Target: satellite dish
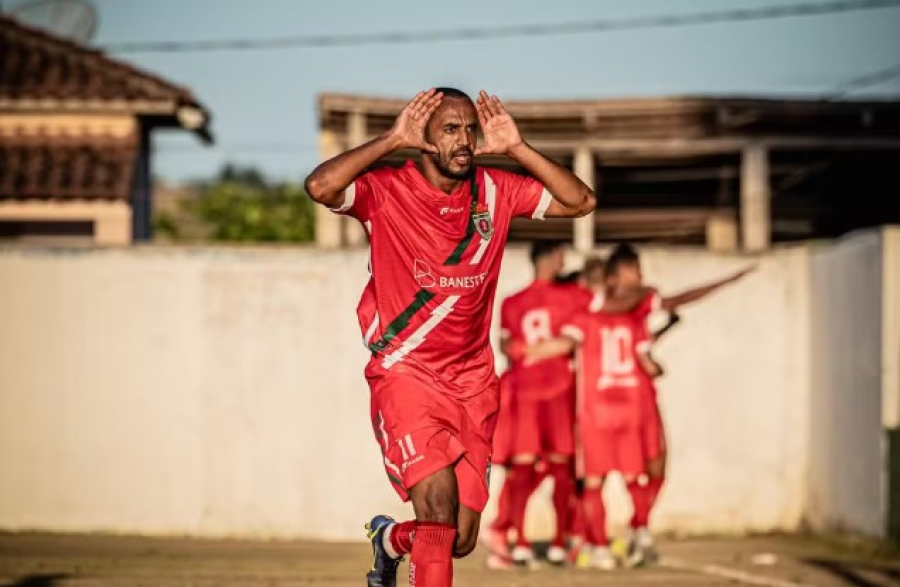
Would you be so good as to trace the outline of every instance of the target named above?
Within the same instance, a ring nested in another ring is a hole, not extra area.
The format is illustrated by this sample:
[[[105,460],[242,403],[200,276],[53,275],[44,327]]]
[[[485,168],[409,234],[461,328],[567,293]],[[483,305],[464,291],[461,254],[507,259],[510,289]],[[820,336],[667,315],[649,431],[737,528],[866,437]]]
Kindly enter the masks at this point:
[[[61,37],[86,45],[93,38],[98,22],[98,14],[94,6],[86,0],[32,0],[9,9],[9,14],[24,23],[52,34]]]

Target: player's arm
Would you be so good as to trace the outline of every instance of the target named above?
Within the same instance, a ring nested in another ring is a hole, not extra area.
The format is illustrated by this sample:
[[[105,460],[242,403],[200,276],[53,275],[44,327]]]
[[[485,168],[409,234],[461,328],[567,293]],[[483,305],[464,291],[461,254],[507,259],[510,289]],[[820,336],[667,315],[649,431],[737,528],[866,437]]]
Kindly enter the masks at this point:
[[[514,160],[543,185],[553,199],[544,213],[544,217],[569,218],[584,216],[594,210],[596,203],[593,191],[569,170],[549,159],[530,146],[522,139],[514,120],[506,111],[500,100],[495,96],[490,97],[482,90],[475,105],[484,138],[484,145],[475,150],[475,154],[505,154]]]
[[[637,353],[638,361],[642,369],[649,377],[654,378],[661,377],[664,373],[664,368],[654,359],[649,351],[646,352],[641,352]]]
[[[305,181],[306,191],[313,200],[328,207],[337,209],[344,205],[344,192],[366,169],[394,151],[402,149],[416,149],[428,152],[437,152],[437,148],[426,142],[424,136],[425,126],[430,116],[441,102],[442,94],[431,90],[417,94],[398,116],[392,128],[380,136],[356,148],[352,149],[322,163],[309,174]]]
[[[509,361],[519,361],[524,358],[526,346],[523,341],[517,340],[513,335],[513,325],[516,321],[516,316],[513,305],[510,298],[505,298],[501,304],[500,321],[500,350],[506,356]]]
[[[644,286],[640,286],[625,291],[617,292],[613,295],[605,297],[603,301],[602,310],[609,313],[631,313],[647,296],[657,293],[654,288]]]
[[[659,329],[651,333],[651,340],[655,342],[661,338],[665,334],[671,330],[675,325],[679,323],[681,319],[679,314],[675,312],[670,312],[667,323]]]
[[[549,339],[528,345],[525,349],[524,353],[526,362],[536,362],[547,359],[568,355],[572,353],[579,343],[574,338],[564,335],[558,337]]]
[[[700,300],[706,297],[721,288],[736,282],[749,273],[755,270],[757,266],[750,266],[723,279],[698,287],[687,290],[675,295],[662,298],[661,303],[661,308],[670,312],[681,306]]]

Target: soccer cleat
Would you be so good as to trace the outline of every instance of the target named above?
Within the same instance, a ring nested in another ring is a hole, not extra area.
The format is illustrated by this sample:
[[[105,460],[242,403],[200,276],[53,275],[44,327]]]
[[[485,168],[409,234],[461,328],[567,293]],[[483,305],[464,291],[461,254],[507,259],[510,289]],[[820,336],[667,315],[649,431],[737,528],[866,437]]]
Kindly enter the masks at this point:
[[[378,515],[366,524],[367,538],[371,541],[374,559],[371,570],[367,574],[367,587],[397,587],[397,569],[403,557],[393,558],[387,552],[383,544],[383,538],[386,530],[396,522],[390,516]]]
[[[512,552],[512,561],[518,566],[519,566],[531,569],[537,568],[538,565],[533,550],[530,546],[522,545],[516,545]]]
[[[491,554],[495,554],[504,559],[511,559],[511,553],[508,540],[507,531],[490,528],[483,534],[483,541],[487,547]]]
[[[552,564],[558,566],[564,565],[568,559],[568,552],[564,547],[556,545],[551,545],[548,550],[547,555],[547,560]]]
[[[635,568],[653,564],[657,562],[659,557],[652,540],[651,536],[646,528],[638,528],[631,533],[628,544],[626,563],[630,567]]]
[[[511,558],[490,552],[486,560],[486,568],[489,570],[493,570],[498,571],[514,569],[516,567]]]
[[[592,551],[592,547],[588,544],[584,544],[578,549],[573,563],[576,568],[581,569],[587,569],[591,567]]]
[[[608,547],[594,547],[591,552],[589,564],[590,568],[608,571],[614,570],[616,567],[616,561]]]

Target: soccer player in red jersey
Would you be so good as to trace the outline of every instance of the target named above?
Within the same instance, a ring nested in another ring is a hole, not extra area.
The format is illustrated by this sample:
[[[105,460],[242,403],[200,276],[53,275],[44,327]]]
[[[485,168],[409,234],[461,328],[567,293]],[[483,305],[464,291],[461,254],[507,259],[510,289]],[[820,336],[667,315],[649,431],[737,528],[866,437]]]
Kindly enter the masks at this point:
[[[646,468],[645,456],[641,442],[640,387],[648,374],[655,375],[657,367],[649,355],[649,341],[645,327],[630,314],[614,314],[604,311],[586,311],[572,317],[560,328],[563,336],[550,342],[529,347],[527,357],[536,360],[576,351],[579,452],[578,466],[579,474],[584,480],[583,506],[586,543],[582,546],[581,554],[588,559],[588,566],[605,570],[614,569],[616,562],[609,549],[609,540],[606,529],[606,513],[603,497],[603,486],[609,473],[617,470],[627,481],[639,478]]]
[[[395,586],[398,561],[410,553],[409,584],[421,587],[449,587],[452,583],[452,558],[468,555],[476,545],[480,514],[487,501],[491,446],[498,407],[498,383],[489,337],[491,312],[506,238],[512,218],[577,217],[589,213],[595,206],[592,190],[568,170],[537,152],[522,139],[515,122],[497,97],[481,92],[476,103],[458,89],[440,88],[419,93],[400,113],[390,131],[317,167],[306,180],[307,191],[314,200],[363,223],[371,242],[371,278],[361,297],[358,314],[365,343],[372,356],[365,373],[371,392],[371,418],[388,477],[402,499],[412,501],[416,520],[400,523],[378,515],[368,525],[375,560],[367,578],[369,587]],[[474,166],[474,156],[481,154],[506,154],[532,177]],[[419,166],[411,161],[399,169],[366,170],[388,154],[401,149],[417,149],[424,154]],[[476,146],[479,127],[484,137],[483,146]]]
[[[632,479],[627,485],[634,507],[634,512],[631,520],[628,551],[628,563],[633,566],[654,561],[656,556],[651,535],[648,530],[649,518],[665,480],[667,448],[663,423],[658,404],[656,388],[652,378],[646,378],[641,388],[641,441],[647,458],[645,479]],[[634,319],[645,328],[649,317],[655,310],[663,310],[672,313],[679,307],[702,299],[721,288],[737,281],[755,268],[749,267],[719,281],[687,290],[676,295],[663,298],[653,289],[632,312]],[[631,245],[621,244],[614,249],[607,261],[607,290],[613,297],[644,286],[639,255]],[[652,338],[657,338],[662,332],[657,332]]]
[[[511,462],[509,477],[509,494],[511,519],[517,534],[516,546],[511,555],[517,564],[527,564],[534,560],[533,551],[524,534],[525,510],[530,496],[542,476],[535,466],[540,462],[554,482],[553,499],[557,530],[548,552],[550,563],[564,563],[569,501],[574,481],[571,472],[571,460],[574,453],[574,392],[572,368],[568,357],[557,357],[532,363],[511,352],[509,348],[516,344],[529,345],[555,337],[563,320],[578,308],[579,301],[569,287],[554,283],[565,261],[562,243],[536,242],[531,249],[531,260],[535,270],[534,280],[529,286],[504,300],[501,309],[501,346],[510,359],[510,383],[512,415]]]

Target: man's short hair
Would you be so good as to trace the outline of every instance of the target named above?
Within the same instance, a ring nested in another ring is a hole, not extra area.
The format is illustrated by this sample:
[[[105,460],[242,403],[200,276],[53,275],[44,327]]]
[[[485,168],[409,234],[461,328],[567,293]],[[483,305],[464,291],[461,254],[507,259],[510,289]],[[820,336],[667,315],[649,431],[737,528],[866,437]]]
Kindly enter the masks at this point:
[[[592,273],[596,271],[605,271],[606,267],[606,261],[602,257],[596,256],[591,256],[585,259],[583,269],[583,273],[588,274]]]
[[[444,98],[459,99],[464,99],[473,102],[472,98],[464,92],[456,88],[450,87],[436,87],[435,90],[436,93],[442,93]]]
[[[540,259],[553,253],[563,247],[563,241],[545,240],[537,240],[532,243],[530,253],[530,257],[532,264],[536,264]]]
[[[620,243],[613,250],[606,262],[606,271],[608,275],[615,275],[620,267],[624,265],[639,263],[639,256],[636,250],[629,243]]]
[[[562,274],[556,277],[554,281],[559,284],[568,284],[577,283],[581,276],[583,271],[572,271],[567,273]]]

